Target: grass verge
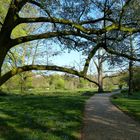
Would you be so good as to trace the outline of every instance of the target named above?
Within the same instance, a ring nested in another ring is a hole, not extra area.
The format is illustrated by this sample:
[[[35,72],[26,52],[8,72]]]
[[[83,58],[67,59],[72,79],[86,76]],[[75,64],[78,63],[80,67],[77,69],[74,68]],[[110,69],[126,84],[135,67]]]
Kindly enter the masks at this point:
[[[134,94],[128,97],[127,94],[127,92],[123,92],[123,93],[116,95],[112,96],[111,100],[114,105],[115,105],[124,112],[130,116],[134,119],[138,121],[139,123],[140,121],[140,92],[138,92],[132,93]]]
[[[63,92],[54,94],[51,93],[47,93],[46,95],[22,95],[24,96],[18,95],[0,96],[0,140],[19,140],[17,139],[24,140],[76,140],[80,138],[80,132],[82,125],[83,111],[85,103],[85,101],[90,97],[88,96],[82,96],[80,95],[84,93],[82,92],[70,92],[72,93],[64,92],[66,93]]]

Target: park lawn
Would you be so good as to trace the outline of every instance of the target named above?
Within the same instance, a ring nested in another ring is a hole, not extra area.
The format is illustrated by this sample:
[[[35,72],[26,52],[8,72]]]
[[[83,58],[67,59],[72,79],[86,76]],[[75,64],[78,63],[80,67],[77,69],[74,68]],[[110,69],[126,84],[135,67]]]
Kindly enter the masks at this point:
[[[63,93],[62,92],[57,94],[47,93],[47,95],[18,95],[0,96],[0,140],[75,140],[80,138],[80,133],[83,123],[83,113],[85,102],[89,97],[90,96],[81,96],[82,92],[73,92],[67,93],[69,92]]]
[[[128,97],[127,94],[128,93],[123,93],[116,95],[111,98],[112,103],[119,107],[120,109],[135,119],[140,122],[140,92],[134,92],[136,93],[132,93],[134,94]]]

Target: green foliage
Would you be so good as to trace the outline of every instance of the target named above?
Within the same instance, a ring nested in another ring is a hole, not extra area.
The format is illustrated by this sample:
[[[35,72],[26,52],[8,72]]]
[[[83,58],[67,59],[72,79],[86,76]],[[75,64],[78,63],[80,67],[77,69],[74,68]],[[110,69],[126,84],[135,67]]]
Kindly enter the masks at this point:
[[[83,88],[87,86],[87,81],[82,78],[79,78],[79,83],[78,88]]]
[[[15,76],[11,79],[6,82],[2,87],[4,90],[8,91],[17,90],[21,89],[22,86],[23,90],[28,90],[28,89],[33,87],[32,79],[33,81],[32,77],[32,73],[28,72],[27,73],[23,73],[19,75]]]
[[[25,79],[24,78],[25,90],[31,89],[29,88],[33,88],[33,83],[32,85],[33,78],[31,73],[23,73],[26,75],[23,75]]]
[[[19,76],[16,76],[14,77],[10,80],[5,83],[2,87],[2,88],[7,90],[8,91],[15,89],[19,89],[20,88],[19,85],[20,81]]]
[[[65,83],[63,77],[62,77],[58,75],[52,75],[50,78],[50,85],[52,89],[64,89],[65,87]]]
[[[26,36],[27,35],[29,31],[28,32],[26,28],[29,26],[26,24],[21,24],[15,28],[12,32],[11,36],[13,37],[11,38],[18,38],[16,37]]]
[[[85,100],[89,98],[90,97],[83,96],[82,97],[80,93],[75,92],[71,93],[65,93],[57,94],[59,93],[54,94],[50,93],[50,95],[46,96],[38,96],[40,95],[32,96],[10,96],[0,97],[0,132],[0,139],[14,140],[18,139],[23,140],[77,140],[80,138],[80,131],[82,127],[83,110],[84,108]]]
[[[140,89],[140,67],[134,67],[133,70],[133,77],[132,82],[133,90],[135,91],[139,91]],[[120,79],[120,82],[125,83],[128,85],[129,77],[128,72],[127,72],[123,74]]]
[[[68,76],[55,74],[47,76],[36,75],[35,73],[30,72],[26,72],[19,75],[15,76],[8,81],[2,86],[3,90],[11,91],[14,90],[18,90],[22,87],[21,86],[22,83],[26,90],[34,90],[32,89],[39,90],[37,89],[44,90],[51,90],[49,91],[56,90],[64,90],[62,89],[69,90],[86,89],[94,89],[98,88],[94,85],[96,84],[91,84],[91,83],[81,78]]]
[[[19,37],[21,36],[25,36],[30,33],[34,31],[34,28],[38,25],[32,25],[32,26],[28,24],[23,23],[23,24],[18,25],[15,29],[13,29],[11,36],[13,38]],[[8,10],[11,0],[0,0],[0,22],[1,22],[3,23],[5,18],[8,11]],[[23,15],[27,17],[27,16],[31,15],[30,16],[30,17],[36,15],[38,11],[33,7],[30,5],[28,4],[24,6],[24,9],[23,7],[21,13],[20,11],[20,16],[24,16]],[[30,10],[30,14],[29,13]]]
[[[65,84],[64,80],[59,78],[59,79],[55,81],[56,87],[56,89],[64,89],[65,85]]]
[[[104,87],[105,91],[112,91],[113,89],[117,89],[118,87],[119,82],[118,77],[109,78],[111,77],[107,78],[105,78],[103,82],[104,83]]]
[[[7,13],[9,7],[9,3],[10,5],[11,0],[0,0],[0,22],[2,22],[3,24],[4,20],[4,19]]]
[[[134,74],[133,83],[133,87],[135,91],[139,91],[140,89],[140,67],[138,67],[134,69]]]
[[[104,89],[108,91],[112,91],[113,87],[113,84],[111,79],[108,78],[104,80],[104,86],[105,88]]]

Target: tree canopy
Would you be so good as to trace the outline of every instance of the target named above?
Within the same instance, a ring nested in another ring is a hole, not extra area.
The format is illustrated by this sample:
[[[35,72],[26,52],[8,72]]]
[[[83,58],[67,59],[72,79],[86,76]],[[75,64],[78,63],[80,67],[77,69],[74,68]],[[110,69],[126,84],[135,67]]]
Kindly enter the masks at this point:
[[[140,20],[139,14],[140,8],[138,0],[81,0],[27,0],[1,0],[0,21],[0,85],[16,74],[24,71],[35,70],[48,70],[61,71],[76,75],[82,77],[91,81],[98,85],[98,83],[90,79],[86,76],[90,61],[96,52],[99,48],[103,48],[106,52],[129,59],[136,61],[140,61],[140,57],[138,56],[139,50],[139,45],[137,53],[133,56],[123,50],[128,50],[129,46],[122,46],[123,42],[131,35],[135,35],[137,40],[138,40],[140,29]],[[9,50],[16,46],[31,41],[38,40],[40,39],[50,39],[58,42],[65,48],[73,49],[86,52],[87,56],[83,70],[80,72],[74,69],[48,65],[26,65],[12,69],[8,72],[2,74],[2,69],[3,63],[7,54]],[[29,30],[30,26],[32,28]]]

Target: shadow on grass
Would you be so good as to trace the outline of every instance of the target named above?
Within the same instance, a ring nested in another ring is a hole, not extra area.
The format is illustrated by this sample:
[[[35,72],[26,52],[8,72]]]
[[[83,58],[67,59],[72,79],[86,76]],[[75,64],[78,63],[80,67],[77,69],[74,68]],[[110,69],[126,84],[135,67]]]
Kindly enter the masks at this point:
[[[13,140],[17,139],[24,140],[25,138],[26,137],[17,131],[16,130],[16,129],[8,124],[9,122],[13,122],[13,120],[9,119],[4,119],[0,117],[0,134],[1,138],[3,138],[5,140]]]
[[[5,140],[13,140],[17,139],[24,140],[48,140],[46,139],[55,140],[66,140],[64,139],[74,140],[78,139],[81,126],[82,122],[82,113],[84,106],[85,99],[87,99],[87,97],[81,96],[56,96],[52,95],[54,96],[10,96],[0,97],[0,138],[2,138]]]

